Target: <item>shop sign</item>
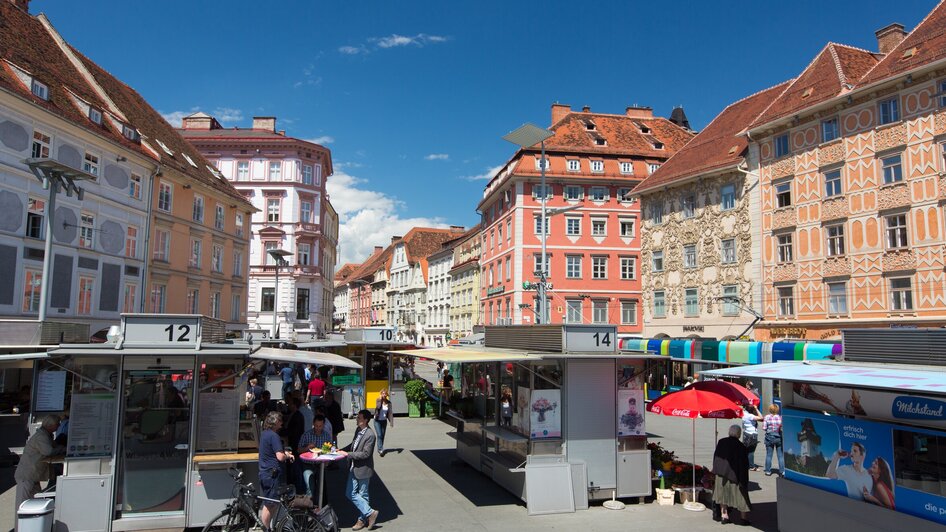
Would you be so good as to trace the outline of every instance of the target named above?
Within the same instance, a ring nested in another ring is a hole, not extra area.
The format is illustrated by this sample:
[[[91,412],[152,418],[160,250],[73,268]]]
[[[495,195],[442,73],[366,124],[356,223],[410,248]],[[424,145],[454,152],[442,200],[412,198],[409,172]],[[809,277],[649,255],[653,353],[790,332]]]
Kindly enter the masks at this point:
[[[822,413],[786,408],[783,414],[783,436],[786,478],[805,485],[946,525],[946,497],[942,496],[940,471],[944,460],[938,451],[942,443],[946,443],[946,434],[913,427],[826,415]],[[923,456],[923,460],[903,458]]]
[[[704,326],[702,325],[685,325],[682,329],[684,333],[689,332],[696,332],[703,333],[704,331]]]
[[[807,329],[803,327],[775,327],[770,329],[770,336],[773,338],[805,338],[807,333]]]
[[[506,287],[502,286],[498,286],[496,287],[488,288],[486,292],[487,296],[490,296],[503,293]]]
[[[793,383],[791,405],[798,407],[807,408],[830,413],[868,417],[872,419],[891,421],[909,420],[918,425],[940,428],[946,428],[946,402],[928,397],[908,395],[894,392],[887,392],[830,386],[821,386],[803,383]]]
[[[332,376],[331,382],[334,386],[360,384],[360,377],[356,373],[351,375]]]

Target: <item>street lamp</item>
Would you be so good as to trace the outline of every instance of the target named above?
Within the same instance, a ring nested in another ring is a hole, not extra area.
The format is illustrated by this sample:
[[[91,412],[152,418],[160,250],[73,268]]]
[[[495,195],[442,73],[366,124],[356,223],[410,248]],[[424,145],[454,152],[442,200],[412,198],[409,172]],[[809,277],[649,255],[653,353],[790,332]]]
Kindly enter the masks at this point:
[[[275,262],[275,283],[273,299],[273,325],[272,336],[273,340],[278,339],[278,329],[277,312],[279,273],[281,267],[289,266],[289,262],[284,258],[292,253],[281,249],[272,249],[267,251]]]
[[[546,287],[547,275],[547,212],[546,208],[547,194],[545,174],[546,164],[544,141],[554,135],[552,132],[529,123],[528,122],[501,138],[507,141],[517,145],[524,149],[539,143],[541,152],[540,167],[540,179],[542,191],[541,198],[541,250],[542,264],[537,285],[537,291],[540,307],[538,314],[540,324],[548,324]]]
[[[49,274],[51,265],[56,196],[61,188],[70,198],[74,193],[79,201],[84,200],[84,190],[77,186],[75,182],[84,180],[96,181],[98,176],[75,169],[50,158],[30,158],[23,161],[40,181],[45,189],[49,191],[49,198],[46,205],[44,253],[42,275],[40,288],[39,323],[46,321],[49,285]]]

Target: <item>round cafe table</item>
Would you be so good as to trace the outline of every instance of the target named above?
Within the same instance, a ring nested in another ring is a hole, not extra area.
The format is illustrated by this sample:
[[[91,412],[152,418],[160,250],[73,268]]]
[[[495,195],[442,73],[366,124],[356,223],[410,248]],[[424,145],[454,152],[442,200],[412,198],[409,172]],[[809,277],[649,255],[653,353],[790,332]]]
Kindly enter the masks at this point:
[[[347,452],[340,450],[333,453],[322,453],[320,449],[313,449],[315,450],[303,453],[298,457],[303,461],[309,463],[316,463],[320,465],[319,485],[318,494],[317,507],[321,508],[323,504],[324,476],[325,468],[328,463],[344,459],[348,456]]]

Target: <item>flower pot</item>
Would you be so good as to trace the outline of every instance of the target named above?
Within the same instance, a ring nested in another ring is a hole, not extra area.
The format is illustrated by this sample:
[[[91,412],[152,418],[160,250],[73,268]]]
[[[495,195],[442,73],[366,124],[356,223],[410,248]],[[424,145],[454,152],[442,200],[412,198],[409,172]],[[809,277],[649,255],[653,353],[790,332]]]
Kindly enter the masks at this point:
[[[413,418],[417,418],[422,417],[422,413],[420,408],[420,404],[416,403],[408,403],[408,411],[409,417]]]
[[[675,492],[671,489],[662,489],[658,488],[655,490],[656,496],[656,501],[658,505],[673,505]]]
[[[426,401],[423,403],[424,407],[424,411],[427,417],[435,417],[438,415],[436,405],[434,401]]]

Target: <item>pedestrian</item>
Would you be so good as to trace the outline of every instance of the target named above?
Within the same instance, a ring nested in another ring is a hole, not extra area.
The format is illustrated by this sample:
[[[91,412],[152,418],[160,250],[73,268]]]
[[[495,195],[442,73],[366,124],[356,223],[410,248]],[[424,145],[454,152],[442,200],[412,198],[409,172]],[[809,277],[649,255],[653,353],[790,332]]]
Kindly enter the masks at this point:
[[[261,397],[263,392],[263,388],[258,384],[258,379],[255,377],[249,379],[247,387],[246,396],[246,402],[248,405],[252,405],[259,401]]]
[[[351,461],[346,490],[347,498],[354,504],[358,511],[359,517],[352,529],[356,531],[366,528],[373,531],[379,512],[371,508],[369,494],[369,484],[374,472],[373,456],[376,437],[369,427],[372,414],[366,408],[357,413],[357,428],[352,443],[345,449]]]
[[[325,392],[326,385],[325,381],[321,379],[317,372],[313,372],[310,380],[309,380],[306,392],[307,392],[306,402],[314,409],[322,403]]]
[[[258,465],[261,495],[269,499],[276,499],[275,503],[264,499],[260,516],[263,526],[268,529],[276,507],[278,503],[278,487],[285,483],[285,476],[282,465],[283,462],[294,462],[294,457],[290,449],[285,449],[277,432],[283,427],[282,414],[274,411],[267,414],[263,424],[263,430],[260,436]]]
[[[784,474],[785,466],[783,450],[782,431],[782,420],[779,407],[775,404],[771,404],[768,409],[768,413],[763,419],[764,439],[764,443],[766,450],[765,467],[764,471],[766,476],[772,475],[771,469],[773,452],[777,453],[780,474]]]
[[[345,430],[344,425],[344,417],[341,410],[340,404],[335,400],[334,389],[328,389],[324,396],[324,405],[326,419],[331,423],[332,441],[337,442],[339,434]]]
[[[258,401],[253,406],[253,412],[255,417],[261,422],[266,419],[267,413],[278,410],[278,405],[277,401],[271,399],[271,393],[267,390],[263,390]]]
[[[388,425],[393,428],[394,423],[393,406],[389,398],[387,389],[382,389],[376,402],[376,406],[374,414],[375,422],[374,420],[377,443],[377,448],[380,456],[383,457],[385,453],[384,448],[384,440]]]
[[[23,452],[14,474],[16,485],[14,515],[23,502],[34,497],[41,489],[40,482],[51,480],[50,465],[45,459],[49,457],[64,454],[66,447],[54,444],[53,435],[60,427],[60,418],[52,413],[44,417],[40,426],[28,440],[24,447]]]
[[[301,437],[297,451],[299,455],[306,452],[319,450],[323,444],[332,442],[331,437],[331,433],[327,430],[325,416],[320,414],[314,417],[310,430],[306,431]],[[312,497],[314,493],[313,486],[313,477],[319,472],[314,464],[304,464],[302,475],[306,495]]]
[[[445,369],[443,379],[443,400],[448,403],[451,402],[452,396],[454,378],[453,377],[448,369]]]
[[[758,422],[763,420],[756,407],[748,402],[743,403],[743,412],[742,423],[743,435],[742,440],[746,449],[749,466],[752,471],[758,471],[759,468],[754,459],[754,454],[758,444]]]
[[[511,428],[512,424],[513,409],[513,405],[511,391],[509,388],[504,387],[501,399],[501,408],[502,426],[506,428]]]
[[[307,428],[304,416],[300,410],[301,404],[301,400],[295,396],[290,396],[287,401],[288,411],[284,430],[282,434],[287,440],[289,449],[293,450],[297,449],[301,438]],[[298,463],[291,463],[288,468],[289,473],[288,478],[298,491],[303,491],[304,487],[302,480],[302,472]]]
[[[747,515],[751,508],[748,492],[749,472],[749,464],[744,445],[740,440],[742,430],[739,425],[734,424],[729,428],[728,437],[722,439],[718,442],[714,455],[712,472],[715,476],[715,486],[713,492],[713,501],[720,506],[720,516],[721,523],[726,524],[733,522],[729,510],[734,509],[741,512],[741,525],[750,525]]]
[[[283,400],[287,400],[289,396],[294,388],[294,372],[291,365],[287,363],[283,365],[279,373],[282,379],[282,386]]]

